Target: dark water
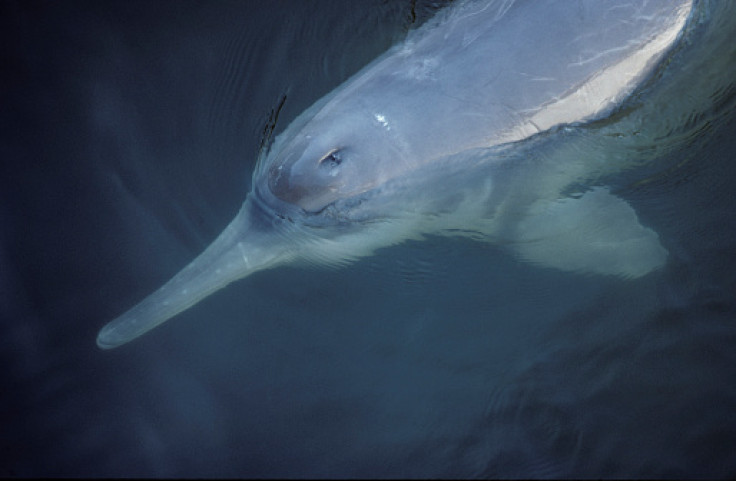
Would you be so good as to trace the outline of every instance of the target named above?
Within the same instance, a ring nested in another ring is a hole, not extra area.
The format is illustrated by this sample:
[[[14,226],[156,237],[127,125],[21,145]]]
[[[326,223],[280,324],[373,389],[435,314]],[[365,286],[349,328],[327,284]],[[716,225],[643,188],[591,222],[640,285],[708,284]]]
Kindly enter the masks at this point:
[[[0,476],[202,476],[541,477],[733,477],[736,473],[736,282],[736,116],[731,109],[680,153],[676,164],[643,183],[620,187],[617,193],[634,204],[642,220],[655,229],[672,256],[665,269],[635,281],[575,275],[524,265],[495,247],[466,240],[438,239],[395,246],[343,269],[284,268],[263,272],[230,286],[132,344],[105,352],[94,345],[98,328],[152,291],[203,250],[237,211],[248,189],[258,149],[278,110],[277,133],[301,111],[433,13],[437,4],[405,1],[173,2],[7,2],[0,4],[0,310],[1,320]]]

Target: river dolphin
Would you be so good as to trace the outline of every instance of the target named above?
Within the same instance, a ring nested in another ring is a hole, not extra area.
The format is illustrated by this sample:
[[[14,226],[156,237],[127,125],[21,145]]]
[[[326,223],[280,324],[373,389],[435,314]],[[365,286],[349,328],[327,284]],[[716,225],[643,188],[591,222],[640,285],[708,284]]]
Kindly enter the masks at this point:
[[[663,94],[678,76],[668,73],[669,59],[688,44],[687,35],[698,21],[699,4],[686,0],[643,0],[620,2],[585,0],[485,1],[465,1],[441,12],[300,115],[260,155],[252,180],[252,187],[236,217],[201,255],[146,299],[102,328],[96,342],[104,350],[124,344],[162,323],[231,282],[261,270],[296,261],[339,266],[371,254],[379,248],[430,235],[466,236],[503,245],[525,262],[577,273],[611,275],[627,279],[641,277],[663,266],[669,257],[656,232],[642,224],[631,206],[600,180],[642,164],[650,147],[679,126],[665,125],[672,99]]]

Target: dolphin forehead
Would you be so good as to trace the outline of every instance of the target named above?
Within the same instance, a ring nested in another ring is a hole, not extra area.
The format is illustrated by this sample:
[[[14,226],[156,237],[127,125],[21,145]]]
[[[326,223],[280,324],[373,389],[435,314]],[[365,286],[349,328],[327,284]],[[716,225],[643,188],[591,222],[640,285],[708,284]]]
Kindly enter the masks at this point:
[[[276,197],[282,201],[295,205],[307,212],[316,212],[340,198],[350,197],[374,188],[393,177],[393,168],[397,167],[403,170],[403,152],[397,146],[391,127],[383,116],[367,106],[365,101],[340,103],[341,112],[328,115],[321,111],[300,130],[283,141],[269,158],[266,167],[260,171],[260,182]]]
[[[406,175],[427,164],[440,162],[469,150],[517,142],[563,124],[578,123],[599,118],[618,105],[647,78],[679,36],[693,7],[692,0],[652,0],[626,3],[585,0],[573,3],[554,0],[537,0],[533,2],[516,2],[500,10],[495,2],[468,2],[409,36],[408,40],[362,70],[294,122],[279,138],[255,182],[265,183],[277,198],[313,212],[335,200],[366,191],[392,179]],[[349,150],[354,154],[347,163],[343,158]]]
[[[266,183],[269,192],[281,201],[298,207],[308,212],[316,211],[336,198],[346,182],[341,177],[342,163],[344,154],[339,143],[331,142],[332,135],[328,133],[315,135],[300,133],[284,146],[279,152],[277,157],[270,164],[266,172]]]

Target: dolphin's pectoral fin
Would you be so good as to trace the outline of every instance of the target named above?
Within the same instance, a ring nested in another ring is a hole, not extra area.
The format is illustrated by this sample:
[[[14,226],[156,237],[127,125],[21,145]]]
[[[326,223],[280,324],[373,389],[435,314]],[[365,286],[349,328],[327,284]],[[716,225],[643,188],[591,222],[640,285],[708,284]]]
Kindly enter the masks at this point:
[[[514,247],[519,255],[530,262],[567,271],[613,275],[629,278],[640,277],[664,265],[668,252],[659,242],[658,235],[652,230],[640,224],[635,212],[627,202],[611,194],[607,188],[596,188],[577,198],[568,198],[552,201],[538,201],[530,207],[528,213],[518,225],[517,236]]]

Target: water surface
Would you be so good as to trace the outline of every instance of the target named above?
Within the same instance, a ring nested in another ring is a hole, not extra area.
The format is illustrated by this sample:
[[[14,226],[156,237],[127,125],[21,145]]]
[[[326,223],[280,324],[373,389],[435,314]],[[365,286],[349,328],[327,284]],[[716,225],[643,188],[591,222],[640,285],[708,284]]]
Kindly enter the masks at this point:
[[[736,116],[729,108],[665,164],[642,175],[627,173],[614,188],[658,234],[671,255],[665,269],[634,281],[562,273],[520,263],[502,249],[464,239],[435,238],[389,248],[344,269],[284,268],[263,272],[228,287],[128,346],[105,352],[94,345],[98,328],[155,289],[203,250],[236,213],[248,189],[257,153],[271,130],[277,133],[304,109],[428,17],[442,4],[402,1],[320,2],[6,2],[0,6],[0,50],[5,66],[0,77],[0,323],[3,395],[0,399],[0,473],[7,476],[468,477],[734,477],[736,471],[736,199],[733,195]]]

